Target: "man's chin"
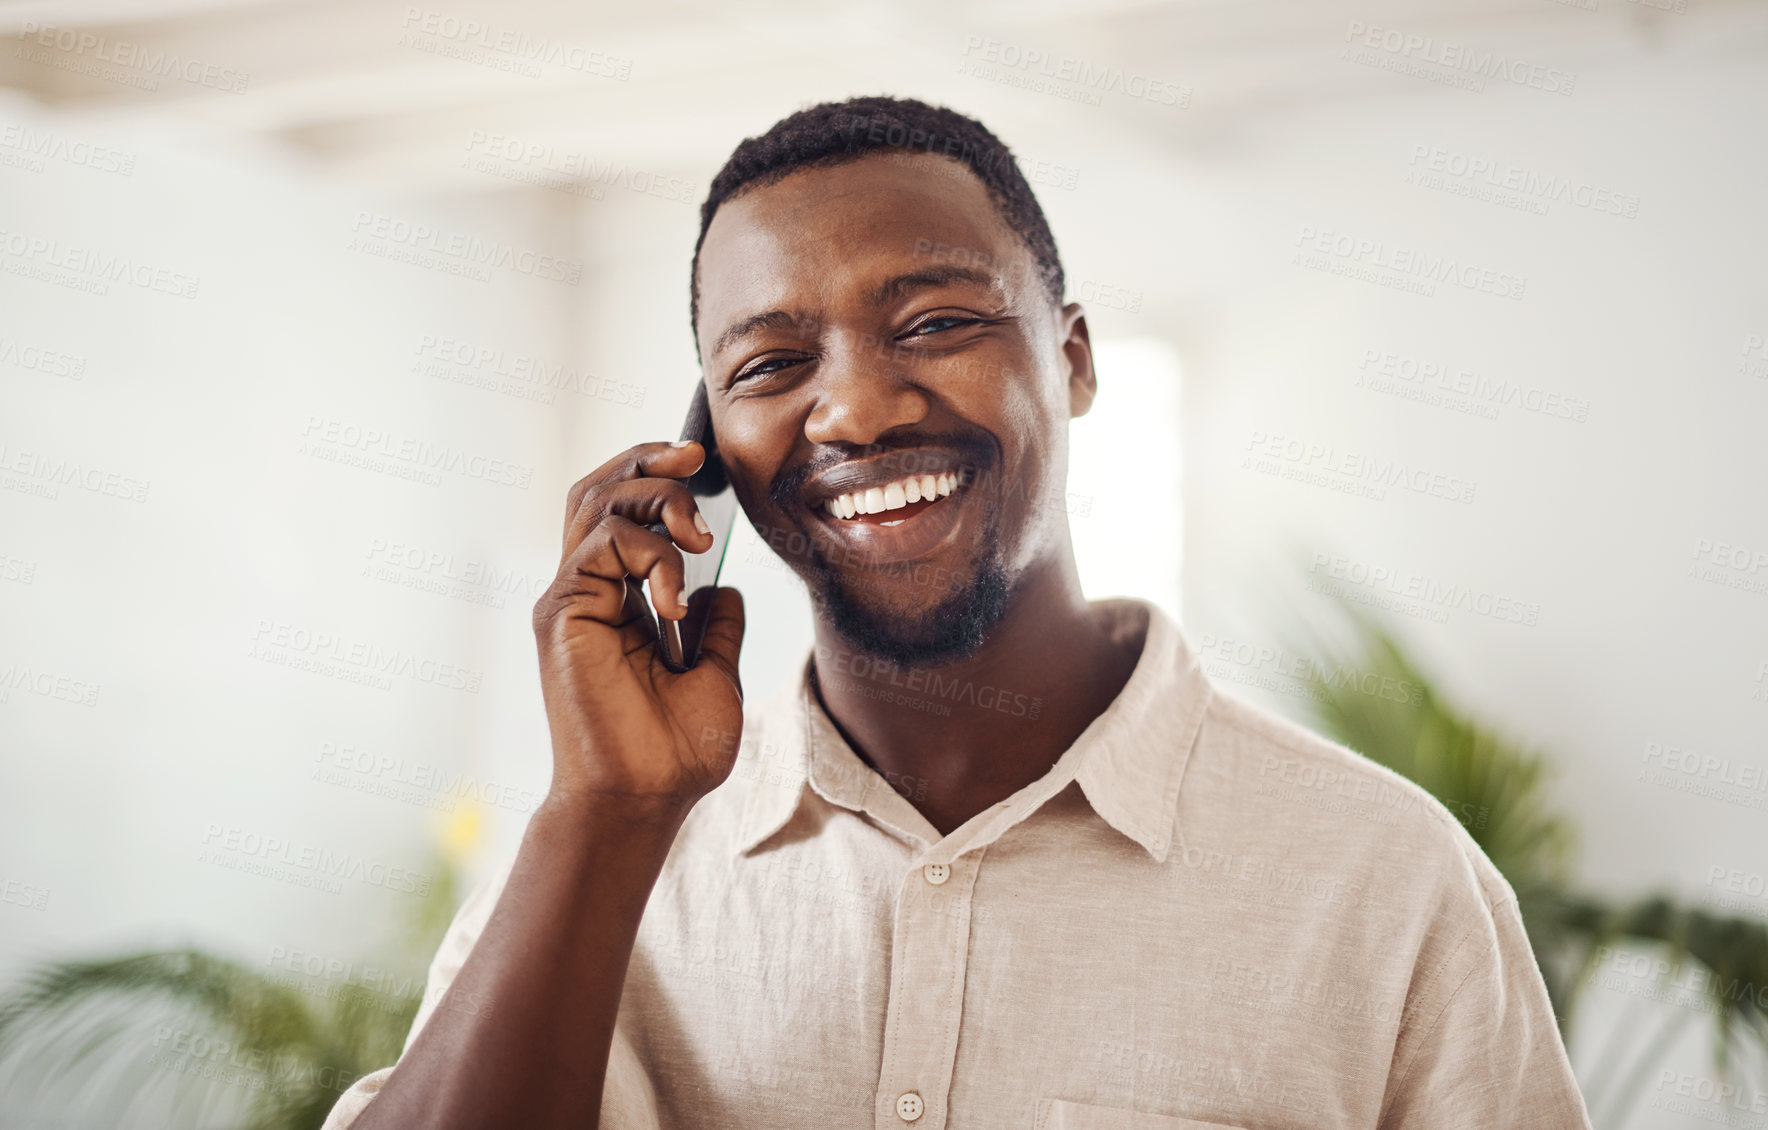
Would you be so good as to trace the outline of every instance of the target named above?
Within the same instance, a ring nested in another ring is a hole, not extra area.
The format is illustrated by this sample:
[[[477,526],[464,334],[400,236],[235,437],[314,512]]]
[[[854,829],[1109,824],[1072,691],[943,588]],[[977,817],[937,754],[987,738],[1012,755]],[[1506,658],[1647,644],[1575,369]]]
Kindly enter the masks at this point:
[[[990,630],[1006,615],[1014,587],[997,561],[980,562],[976,574],[967,581],[939,591],[930,591],[928,587],[861,578],[858,586],[838,574],[826,574],[814,591],[818,611],[856,652],[906,668],[937,666],[966,658],[981,648]]]

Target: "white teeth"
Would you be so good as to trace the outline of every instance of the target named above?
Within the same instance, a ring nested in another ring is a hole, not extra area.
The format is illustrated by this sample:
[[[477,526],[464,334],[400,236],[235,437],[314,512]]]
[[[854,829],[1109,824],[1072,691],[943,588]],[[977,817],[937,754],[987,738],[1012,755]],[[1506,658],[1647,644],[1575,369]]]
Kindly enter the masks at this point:
[[[901,480],[862,491],[846,493],[825,501],[824,507],[834,517],[850,519],[858,515],[878,514],[923,501],[932,501],[949,495],[968,479],[959,471],[939,475],[927,474],[908,476]],[[902,519],[881,523],[893,526],[900,524]]]

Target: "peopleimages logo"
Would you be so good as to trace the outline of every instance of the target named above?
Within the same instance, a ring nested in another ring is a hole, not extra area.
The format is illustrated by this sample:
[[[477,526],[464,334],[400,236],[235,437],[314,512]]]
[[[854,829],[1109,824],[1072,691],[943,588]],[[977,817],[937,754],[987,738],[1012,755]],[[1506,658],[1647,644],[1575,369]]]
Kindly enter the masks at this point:
[[[1369,347],[1363,351],[1356,366],[1366,376],[1358,381],[1377,391],[1389,391],[1378,379],[1387,378],[1413,388],[1429,387],[1467,400],[1479,410],[1476,414],[1497,418],[1499,407],[1518,407],[1525,411],[1578,423],[1587,422],[1590,408],[1589,400],[1509,379],[1497,379],[1462,367]]]
[[[1006,69],[1075,85],[1092,94],[1114,93],[1164,106],[1185,107],[1190,104],[1191,90],[1180,84],[1108,65],[1100,65],[1069,54],[1055,54],[1003,40],[973,35],[967,37],[963,54]]]
[[[1353,48],[1382,53],[1396,60],[1439,68],[1465,76],[1479,83],[1474,89],[1483,91],[1483,80],[1496,79],[1561,95],[1571,95],[1578,75],[1519,59],[1513,59],[1500,52],[1484,51],[1434,37],[1366,24],[1361,21],[1350,21],[1343,40]]]
[[[533,478],[534,468],[412,436],[404,436],[376,426],[364,426],[347,419],[309,415],[301,433],[303,439],[298,453],[378,470],[390,460],[435,485],[440,482],[439,472],[448,472],[488,483],[527,489]],[[357,457],[353,460],[338,457],[346,453]]]
[[[1538,603],[1524,601],[1457,582],[1444,581],[1436,577],[1322,552],[1314,552],[1308,570],[1310,575],[1326,579],[1343,581],[1443,610],[1469,610],[1478,615],[1530,626],[1538,622],[1540,607]]]
[[[313,779],[359,791],[410,801],[413,793],[430,794],[432,799],[446,803],[423,805],[455,812],[454,799],[465,799],[489,806],[530,814],[534,812],[543,798],[539,791],[504,785],[480,778],[472,774],[406,758],[362,749],[356,745],[322,742]],[[389,786],[406,786],[412,793],[403,792]]]
[[[1542,173],[1505,162],[1427,144],[1413,144],[1407,164],[1419,171],[1443,174],[1494,189],[1513,193],[1535,202],[1564,202],[1596,212],[1631,218],[1637,217],[1639,196],[1562,176]]]
[[[1289,464],[1338,476],[1347,481],[1365,483],[1379,487],[1396,486],[1413,493],[1470,505],[1474,500],[1478,483],[1411,465],[1401,459],[1386,459],[1352,451],[1341,451],[1334,445],[1254,429],[1250,434],[1246,449],[1250,454],[1247,458],[1267,461],[1278,466]]]
[[[401,648],[388,649],[367,640],[352,640],[323,631],[312,631],[303,626],[259,618],[246,657],[277,665],[307,670],[353,682],[363,682],[378,689],[390,689],[390,677],[399,676],[443,688],[478,693],[483,679],[480,671],[416,655]]]
[[[825,671],[902,689],[913,695],[928,695],[942,703],[960,703],[986,711],[994,711],[1011,716],[1035,720],[1041,715],[1042,696],[1032,696],[964,679],[946,679],[922,669],[905,670],[891,661],[819,646],[816,651],[819,672]]]
[[[59,498],[59,489],[64,486],[75,487],[86,491],[136,502],[145,502],[151,483],[114,471],[109,471],[65,457],[18,449],[0,442],[0,487],[51,499]]]
[[[1730,758],[1700,753],[1693,749],[1650,742],[1645,745],[1644,763],[1720,785],[1731,786],[1748,791],[1768,791],[1768,773],[1758,766],[1743,762],[1735,762]]]
[[[1736,543],[1719,542],[1706,538],[1697,538],[1694,558],[1705,563],[1750,574],[1768,571],[1768,551],[1752,549]]]
[[[363,575],[442,595],[453,595],[500,607],[504,607],[503,595],[510,595],[529,600],[537,598],[553,580],[552,574],[535,571],[524,571],[473,558],[459,557],[453,552],[377,537],[372,539],[365,556],[368,562]]]
[[[646,386],[591,373],[587,370],[560,363],[551,363],[527,354],[450,337],[427,334],[422,337],[416,350],[421,359],[419,371],[424,375],[513,394],[527,392],[518,398],[554,403],[556,392],[574,393],[582,397],[635,408],[642,407],[647,390]]]
[[[1419,705],[1425,700],[1425,689],[1422,685],[1372,670],[1363,670],[1351,665],[1327,662],[1292,653],[1282,647],[1258,645],[1250,642],[1203,633],[1198,638],[1197,652],[1211,678],[1226,678],[1263,687],[1267,684],[1238,675],[1236,669],[1245,674],[1280,676],[1322,691],[1349,689],[1370,696],[1407,705]]]
[[[623,162],[598,159],[583,152],[523,138],[473,130],[467,144],[469,166],[490,173],[495,169],[471,164],[474,158],[491,159],[541,174],[550,174],[552,179],[543,176],[535,182],[553,186],[561,182],[586,182],[597,190],[587,194],[601,200],[605,186],[616,185],[632,192],[676,202],[693,203],[703,189],[698,182],[632,167]],[[507,170],[496,175],[509,175]]]
[[[1295,245],[1311,257],[1305,264],[1322,270],[1331,262],[1389,272],[1394,276],[1423,283],[1442,283],[1517,301],[1524,297],[1527,280],[1498,270],[1409,247],[1322,229],[1301,224]]]
[[[100,64],[106,63],[141,73],[141,77],[170,78],[231,93],[245,93],[251,77],[249,73],[178,55],[163,49],[155,50],[91,32],[24,20],[16,36],[20,41]],[[14,54],[38,62],[60,62],[40,57],[40,52],[25,53],[22,47]],[[150,90],[157,89],[157,84],[149,81],[139,84]]]
[[[64,243],[59,239],[16,231],[0,230],[0,261],[8,273],[28,276],[101,295],[109,293],[108,284],[119,283],[183,298],[196,298],[200,285],[200,278],[137,260],[127,255]]]
[[[101,689],[99,685],[22,663],[12,662],[0,669],[0,691],[21,690],[47,698],[90,707],[95,706]]]
[[[401,44],[445,55],[456,55],[468,62],[483,62],[485,53],[499,57],[529,77],[539,77],[538,63],[623,82],[631,78],[632,60],[505,26],[501,26],[428,8],[406,6],[399,26],[406,31]],[[438,50],[444,40],[457,50]],[[414,38],[415,34],[431,37],[429,42]]]
[[[0,335],[0,363],[74,380],[82,380],[88,363],[84,356],[49,349]]]
[[[137,155],[50,131],[41,131],[18,124],[0,125],[0,148],[14,151],[35,171],[41,171],[44,159],[62,161],[70,165],[126,176],[132,175]]]
[[[417,255],[442,256],[455,261],[458,266],[478,268],[494,267],[533,277],[577,286],[581,278],[584,264],[458,231],[446,231],[428,224],[370,211],[358,211],[351,229],[357,239],[348,249],[363,250],[371,247],[398,248]]]
[[[435,881],[431,875],[374,861],[347,852],[341,853],[233,826],[210,822],[205,828],[197,861],[219,867],[279,879],[338,893],[343,878],[402,893],[428,895]]]

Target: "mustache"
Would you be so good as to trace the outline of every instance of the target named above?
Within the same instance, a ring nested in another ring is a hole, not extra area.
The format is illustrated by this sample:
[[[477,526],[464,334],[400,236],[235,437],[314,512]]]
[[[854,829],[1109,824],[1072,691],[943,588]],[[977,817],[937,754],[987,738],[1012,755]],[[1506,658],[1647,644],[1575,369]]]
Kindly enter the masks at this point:
[[[916,432],[890,436],[890,440],[864,444],[820,444],[803,463],[782,471],[770,484],[769,499],[778,508],[785,510],[796,504],[806,483],[813,477],[845,462],[882,456],[888,459],[892,453],[908,453],[924,447],[946,447],[959,451],[980,473],[995,463],[995,445],[989,437],[979,432]]]

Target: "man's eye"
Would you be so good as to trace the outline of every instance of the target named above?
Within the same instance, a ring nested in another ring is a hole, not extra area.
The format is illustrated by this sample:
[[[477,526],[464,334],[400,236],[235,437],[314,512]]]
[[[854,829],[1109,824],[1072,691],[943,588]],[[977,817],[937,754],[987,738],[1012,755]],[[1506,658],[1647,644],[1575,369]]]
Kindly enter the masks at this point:
[[[751,365],[739,371],[732,379],[732,384],[755,377],[767,375],[785,366],[796,363],[796,358],[771,358]]]
[[[950,316],[942,316],[929,319],[911,328],[903,336],[907,337],[922,336],[943,331],[965,325],[977,324],[978,319]]]

